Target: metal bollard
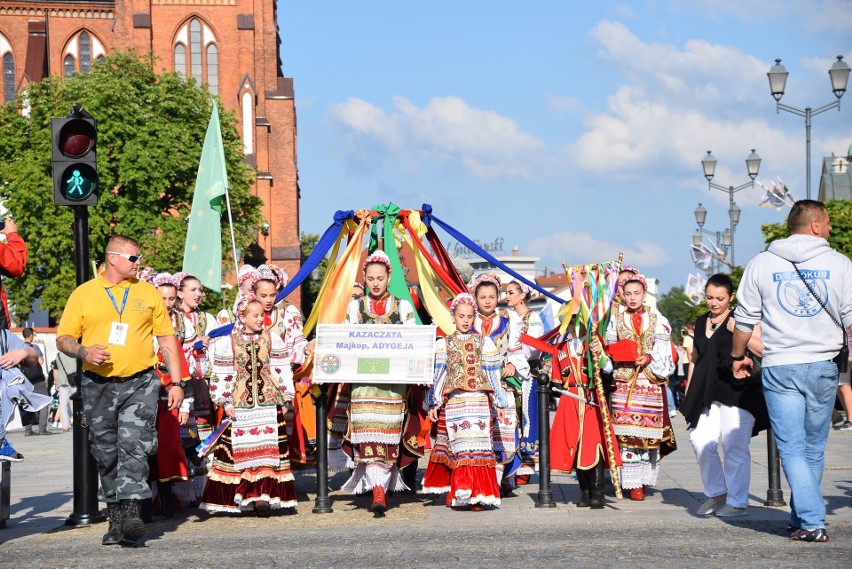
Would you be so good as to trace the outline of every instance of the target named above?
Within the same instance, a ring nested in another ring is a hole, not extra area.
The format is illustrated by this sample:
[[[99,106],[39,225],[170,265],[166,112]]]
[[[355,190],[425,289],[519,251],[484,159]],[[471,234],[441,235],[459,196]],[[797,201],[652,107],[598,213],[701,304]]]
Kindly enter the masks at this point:
[[[0,529],[6,528],[6,522],[10,517],[11,477],[11,463],[7,461],[3,461],[0,467]]]
[[[316,410],[317,452],[317,494],[314,507],[312,511],[315,514],[325,514],[333,512],[328,494],[328,447],[327,438],[328,434],[327,424],[326,393],[328,388],[324,385],[319,385],[320,395],[316,398],[316,402],[315,406]]]
[[[552,508],[556,507],[551,487],[550,460],[550,422],[549,401],[550,393],[549,389],[550,377],[548,373],[542,372],[537,377],[538,386],[539,420],[539,488],[538,496],[535,508]]]
[[[776,507],[786,506],[783,496],[783,491],[780,484],[780,462],[776,442],[773,431],[770,427],[767,431],[767,443],[768,483],[767,498],[764,504],[765,506]]]
[[[77,388],[71,397],[74,424],[72,432],[73,448],[73,510],[64,524],[72,526],[84,526],[105,521],[106,517],[101,513],[97,494],[99,486],[97,463],[91,453],[91,444],[88,437],[89,433],[89,428],[85,421],[82,398],[80,391],[81,374],[77,373]]]

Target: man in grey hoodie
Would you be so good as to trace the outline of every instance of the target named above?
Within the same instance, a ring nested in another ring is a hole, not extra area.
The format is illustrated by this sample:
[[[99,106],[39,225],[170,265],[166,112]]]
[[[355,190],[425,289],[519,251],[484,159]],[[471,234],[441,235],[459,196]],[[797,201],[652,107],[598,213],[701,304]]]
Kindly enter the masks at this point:
[[[783,468],[791,490],[790,539],[823,542],[829,540],[825,528],[825,504],[820,490],[825,450],[838,380],[838,367],[832,360],[838,353],[843,343],[843,334],[839,326],[852,327],[852,261],[830,247],[827,240],[831,227],[828,213],[822,202],[802,200],[794,204],[787,221],[790,237],[772,242],[767,251],[760,253],[746,266],[737,294],[739,304],[734,314],[736,321],[732,352],[734,375],[741,380],[747,377],[754,364],[745,351],[755,323],[761,323],[764,346],[762,380],[765,397]]]

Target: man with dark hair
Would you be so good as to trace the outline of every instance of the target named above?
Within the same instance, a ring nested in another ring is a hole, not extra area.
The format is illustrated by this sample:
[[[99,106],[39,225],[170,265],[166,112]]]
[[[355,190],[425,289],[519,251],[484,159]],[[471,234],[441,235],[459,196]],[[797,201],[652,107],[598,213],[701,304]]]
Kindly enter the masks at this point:
[[[834,360],[843,345],[844,333],[839,329],[852,326],[852,260],[829,247],[830,219],[825,206],[817,201],[803,200],[795,203],[788,217],[789,237],[775,241],[746,266],[737,294],[739,304],[735,312],[736,325],[731,355],[736,379],[746,379],[754,364],[745,351],[755,325],[760,323],[762,340],[764,344],[762,382],[771,425],[775,435],[783,468],[791,489],[790,539],[821,542],[829,541],[825,529],[825,504],[820,490],[825,450],[838,380],[838,368]]]
[[[150,497],[148,457],[157,450],[155,423],[160,383],[153,369],[158,360],[154,350],[154,337],[158,340],[160,353],[171,377],[180,378],[180,351],[166,307],[157,289],[136,277],[141,254],[138,242],[126,236],[115,236],[110,239],[105,253],[103,273],[75,289],[68,300],[57,330],[57,348],[68,356],[83,359],[83,375],[80,387],[86,421],[91,431],[92,453],[97,462],[101,483],[101,499],[107,503],[109,512],[109,529],[103,540],[103,545],[133,545],[144,536],[144,525],[141,518],[141,501]],[[183,388],[173,383],[168,392],[168,409],[178,409],[183,399]]]

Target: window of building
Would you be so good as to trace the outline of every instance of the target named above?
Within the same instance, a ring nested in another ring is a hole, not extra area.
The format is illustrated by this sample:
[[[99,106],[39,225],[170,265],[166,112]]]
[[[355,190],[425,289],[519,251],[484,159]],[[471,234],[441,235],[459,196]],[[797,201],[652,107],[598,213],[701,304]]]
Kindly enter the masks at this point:
[[[15,86],[15,75],[14,56],[9,52],[3,55],[3,84],[4,102],[10,102],[14,100],[16,91]]]
[[[199,84],[206,83],[209,91],[213,94],[218,94],[219,84],[219,57],[217,40],[209,26],[197,18],[193,18],[180,28],[174,40],[174,70],[185,77],[190,76],[196,80]]]
[[[69,77],[78,72],[87,73],[91,71],[93,61],[105,62],[105,50],[102,44],[95,35],[85,30],[81,30],[80,32],[72,36],[65,48],[63,60],[63,69],[65,77]]]

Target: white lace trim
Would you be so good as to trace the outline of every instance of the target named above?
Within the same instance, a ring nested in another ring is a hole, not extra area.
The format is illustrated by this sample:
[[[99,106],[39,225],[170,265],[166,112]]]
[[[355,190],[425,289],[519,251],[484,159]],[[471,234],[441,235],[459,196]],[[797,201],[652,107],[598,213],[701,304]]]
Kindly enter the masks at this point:
[[[351,476],[343,486],[342,489],[358,494],[362,494],[372,492],[373,487],[380,486],[386,491],[404,491],[410,489],[403,481],[398,468],[397,467],[375,462],[360,462],[355,468]]]
[[[478,504],[485,505],[499,506],[501,502],[500,498],[496,496],[488,496],[479,494],[475,496],[471,496],[471,490],[458,490],[451,502],[452,507],[474,505]]]

